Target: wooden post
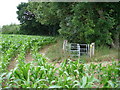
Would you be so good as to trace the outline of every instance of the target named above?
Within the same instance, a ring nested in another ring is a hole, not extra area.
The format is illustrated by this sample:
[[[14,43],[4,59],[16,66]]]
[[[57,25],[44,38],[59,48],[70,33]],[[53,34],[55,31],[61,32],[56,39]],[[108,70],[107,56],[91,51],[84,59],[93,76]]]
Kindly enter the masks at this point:
[[[92,57],[94,55],[95,47],[95,43],[92,43]]]
[[[92,44],[90,44],[90,58],[92,55]]]
[[[67,47],[68,40],[64,40],[63,43],[63,49],[65,52],[66,49],[66,45]]]
[[[87,55],[87,43],[86,45],[86,51],[85,51]]]
[[[81,45],[77,44],[78,56],[80,59],[80,46]]]
[[[90,55],[89,53],[90,57],[93,56],[94,56],[95,50],[95,43],[91,43],[90,46],[90,53],[89,51]]]
[[[90,57],[90,45],[88,43],[88,51],[87,52]]]

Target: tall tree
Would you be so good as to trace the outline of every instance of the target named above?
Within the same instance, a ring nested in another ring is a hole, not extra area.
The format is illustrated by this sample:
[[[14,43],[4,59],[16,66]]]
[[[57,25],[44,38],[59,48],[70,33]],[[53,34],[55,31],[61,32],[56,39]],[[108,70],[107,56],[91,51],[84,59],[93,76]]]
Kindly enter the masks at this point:
[[[20,4],[19,4],[17,8],[19,10],[17,11],[18,17],[19,22],[20,20],[21,26],[21,33],[26,34],[28,34],[33,35],[31,34],[38,35],[53,35],[57,34],[57,28],[56,30],[55,26],[51,25],[42,25],[40,21],[39,23],[36,19],[34,14],[29,10],[28,10],[27,6],[28,8],[29,3],[22,3]],[[54,32],[52,31],[55,30]]]
[[[102,44],[105,45],[111,45],[115,47],[115,42],[118,40],[114,38],[118,38],[119,34],[119,30],[115,28],[119,25],[119,13],[120,11],[115,7],[119,7],[120,5],[120,3],[98,3],[94,2],[94,3],[85,2],[81,3],[77,2],[68,2],[70,3],[62,2],[61,3],[55,2],[35,3],[30,2],[32,3],[27,7],[31,8],[35,8],[30,10],[33,12],[37,21],[43,23],[41,24],[52,25],[59,24],[60,27],[59,32],[63,37],[68,39],[71,42],[84,43],[88,43],[95,42],[97,46]],[[37,3],[37,5],[35,4]],[[116,35],[117,33],[117,37]]]

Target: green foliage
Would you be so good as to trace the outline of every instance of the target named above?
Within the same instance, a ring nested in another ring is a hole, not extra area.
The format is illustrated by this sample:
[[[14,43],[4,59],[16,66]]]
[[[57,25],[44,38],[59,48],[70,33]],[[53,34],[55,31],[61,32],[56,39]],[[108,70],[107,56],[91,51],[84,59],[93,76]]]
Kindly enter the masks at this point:
[[[115,25],[114,19],[112,17],[108,16],[107,15],[105,20],[100,18],[99,18],[97,23],[96,24],[95,31],[95,35],[93,35],[97,38],[94,39],[99,46],[101,43],[104,45],[108,44],[109,46],[113,41],[112,36],[112,32],[109,31],[113,28],[113,25]]]
[[[34,13],[37,21],[43,24],[50,25],[55,25],[56,23],[59,24],[60,27],[59,32],[63,37],[67,39],[71,42],[80,43],[88,43],[95,42],[97,46],[102,44],[105,45],[111,45],[116,42],[118,37],[119,34],[118,33],[116,38],[115,34],[120,32],[115,28],[119,25],[119,16],[118,16],[120,12],[117,7],[119,7],[120,5],[119,3],[99,3],[93,2],[95,3],[82,2],[84,3],[72,2],[68,3],[64,2],[59,3],[57,2],[48,2],[42,3],[32,2],[28,5],[28,9],[30,9],[32,13]]]
[[[14,57],[18,54],[18,60],[22,60],[22,62],[25,58],[25,54],[26,56],[27,50],[30,50],[28,49],[32,48],[32,50],[37,51],[41,48],[41,46],[51,43],[55,41],[53,37],[46,37],[34,36],[18,35],[4,35],[3,33],[2,37],[2,41],[0,41],[0,53],[3,55],[1,56],[2,64],[1,62],[2,67],[2,71],[5,71],[6,70],[8,65],[9,65],[9,63],[12,59]]]
[[[38,51],[41,47],[47,44],[54,42],[56,40],[52,37],[44,37],[36,36],[16,35],[2,35],[3,37],[3,41],[1,41],[3,48],[1,48],[2,50],[3,56],[2,60],[5,60],[1,64],[4,66],[0,75],[0,79],[4,84],[5,85],[1,87],[4,88],[115,88],[119,87],[119,80],[118,78],[120,77],[118,73],[120,70],[118,62],[114,62],[114,60],[112,63],[105,66],[101,66],[103,65],[101,63],[96,65],[92,64],[87,64],[81,63],[81,61],[80,59],[73,61],[69,59],[64,60],[60,65],[60,67],[58,68],[54,67],[56,66],[52,64],[47,62],[46,58],[41,55]],[[17,51],[18,56],[17,59],[18,62],[15,68],[8,72],[6,69],[6,68],[9,63],[10,59],[16,52],[13,52],[13,50]],[[34,59],[35,60],[27,64],[25,61],[25,57],[27,49],[29,49],[31,50],[31,54]],[[6,50],[7,47],[7,52]]]
[[[37,14],[36,19],[36,20],[42,24],[49,24],[47,25],[51,24],[49,25],[54,25],[58,23],[59,23],[59,21],[56,15],[56,8],[55,8],[51,6],[55,4],[54,3],[50,3],[46,2],[42,3],[32,2],[33,3],[29,3],[28,8],[27,6],[28,10],[32,11],[36,16]]]
[[[56,68],[52,65],[46,62],[46,59],[41,55],[37,53],[35,59],[38,64],[38,66],[34,66],[34,64],[32,63],[24,63],[21,61],[15,69],[7,74],[6,75],[6,81],[7,87],[3,87],[6,88],[21,88],[19,87],[26,88],[94,88],[117,88],[118,86],[118,66],[115,61],[114,63],[113,61],[112,65],[108,65],[105,67],[100,64],[96,65],[92,64],[86,65],[88,64],[81,64],[80,65],[79,60],[73,61],[68,60],[67,62],[63,62],[59,68]]]
[[[19,34],[20,32],[20,25],[12,24],[8,25],[3,25],[0,31],[1,31],[2,34]]]
[[[20,20],[21,26],[20,30],[22,34],[35,35],[55,35],[59,33],[57,31],[59,27],[58,25],[43,25],[39,22],[36,20],[34,13],[31,12],[32,9],[28,9],[27,7],[29,6],[29,3],[23,3],[19,4],[17,8],[19,10],[17,11],[18,17],[19,22]]]

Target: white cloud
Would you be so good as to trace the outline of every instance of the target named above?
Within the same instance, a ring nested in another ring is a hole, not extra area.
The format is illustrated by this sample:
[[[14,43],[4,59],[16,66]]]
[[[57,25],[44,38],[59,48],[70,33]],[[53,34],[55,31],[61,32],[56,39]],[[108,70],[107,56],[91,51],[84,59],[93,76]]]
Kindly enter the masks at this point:
[[[1,26],[13,23],[19,24],[19,20],[18,22],[17,17],[16,10],[17,12],[17,6],[22,2],[28,2],[28,0],[1,0],[0,3],[0,26]]]

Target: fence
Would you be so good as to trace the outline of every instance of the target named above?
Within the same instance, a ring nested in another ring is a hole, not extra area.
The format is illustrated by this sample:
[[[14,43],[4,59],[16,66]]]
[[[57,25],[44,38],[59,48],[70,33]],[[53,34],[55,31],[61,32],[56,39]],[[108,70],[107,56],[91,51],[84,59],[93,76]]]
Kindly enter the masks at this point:
[[[70,43],[69,45],[67,40],[64,40],[63,45],[63,50],[65,51],[69,51],[70,52],[72,57],[80,57],[84,55],[86,55],[90,57],[94,56],[95,52],[94,53],[95,49],[95,43],[88,44],[84,44]],[[69,49],[65,47],[69,46]]]

